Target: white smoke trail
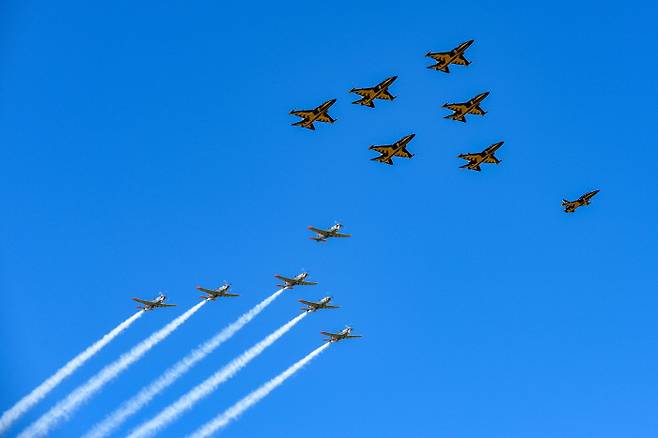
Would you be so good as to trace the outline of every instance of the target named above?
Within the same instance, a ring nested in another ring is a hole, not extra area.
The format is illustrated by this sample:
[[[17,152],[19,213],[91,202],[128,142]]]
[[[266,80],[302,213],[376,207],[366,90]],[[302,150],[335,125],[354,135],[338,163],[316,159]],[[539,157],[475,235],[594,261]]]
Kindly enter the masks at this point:
[[[186,411],[192,408],[196,402],[213,392],[218,386],[232,377],[250,362],[306,316],[308,313],[304,312],[293,319],[244,352],[207,379],[182,396],[175,402],[170,405],[153,418],[132,431],[128,438],[133,438],[151,436],[171,423]]]
[[[204,300],[191,308],[181,315],[125,353],[112,363],[104,368],[84,384],[78,387],[20,434],[19,438],[30,438],[45,435],[56,425],[61,421],[69,418],[78,407],[132,364],[138,360],[153,347],[163,340],[195,313],[208,301]]]
[[[124,423],[127,419],[146,405],[156,396],[183,375],[197,363],[203,359],[236,333],[276,299],[285,289],[280,289],[262,301],[207,341],[193,350],[166,371],[156,380],[143,388],[134,396],[123,404],[116,410],[95,426],[83,437],[88,438],[99,438],[107,436]]]
[[[265,397],[272,391],[314,358],[331,345],[330,343],[325,343],[294,364],[283,372],[249,394],[222,413],[198,429],[187,438],[206,438],[225,426],[249,408]]]
[[[143,314],[143,310],[136,313],[120,324],[82,352],[72,359],[13,406],[2,414],[0,418],[0,435],[10,428],[12,424],[48,394],[67,377],[73,373],[115,338],[125,330]]]

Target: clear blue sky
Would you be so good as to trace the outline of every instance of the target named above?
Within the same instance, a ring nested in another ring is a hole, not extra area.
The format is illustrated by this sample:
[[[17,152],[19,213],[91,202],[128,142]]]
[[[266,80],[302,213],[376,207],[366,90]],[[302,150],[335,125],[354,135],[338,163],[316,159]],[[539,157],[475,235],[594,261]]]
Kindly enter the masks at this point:
[[[214,286],[229,279],[241,298],[211,303],[54,432],[59,438],[79,435],[181,356],[274,290],[273,274],[296,274],[304,267],[321,285],[288,293],[125,426],[123,433],[157,411],[298,312],[298,298],[316,299],[332,293],[340,311],[313,314],[236,377],[167,430],[165,436],[179,436],[192,430],[320,344],[319,331],[352,324],[363,340],[337,344],[221,434],[236,437],[449,437],[453,438],[654,437],[658,434],[657,270],[658,266],[657,45],[656,1],[550,2],[535,8],[532,2],[357,2],[244,2],[227,7],[223,2],[58,2],[9,0],[0,6],[0,162],[1,228],[0,407],[6,409],[81,350],[135,311],[131,296],[151,297],[164,290],[179,307],[147,314],[20,421],[18,431],[108,362],[199,300],[195,284]],[[290,126],[289,110],[312,107],[331,98],[339,99],[330,112],[338,121],[313,132]],[[450,75],[426,69],[425,52],[447,50],[469,38],[477,41],[468,51],[471,67],[454,66]],[[351,104],[350,88],[370,86],[391,75],[400,76],[390,91],[399,98],[371,109]],[[370,161],[369,145],[391,142],[409,133],[417,133],[408,149],[416,156],[390,167]],[[491,93],[483,105],[489,114],[462,124],[444,119],[443,102],[464,100],[488,89]],[[501,139],[506,143],[497,153],[502,163],[477,173],[459,169],[458,153],[475,151]],[[339,219],[354,238],[319,246],[308,239],[307,225],[329,226]],[[591,206],[565,215],[559,201],[599,188]]]

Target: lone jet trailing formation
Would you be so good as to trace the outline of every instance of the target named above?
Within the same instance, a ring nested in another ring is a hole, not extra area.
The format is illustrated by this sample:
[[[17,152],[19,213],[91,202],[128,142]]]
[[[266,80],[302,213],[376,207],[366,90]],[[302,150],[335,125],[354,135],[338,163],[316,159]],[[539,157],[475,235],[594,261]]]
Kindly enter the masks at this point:
[[[346,238],[351,237],[351,234],[344,234],[339,232],[343,225],[339,223],[337,223],[331,227],[327,230],[320,229],[310,226],[307,228],[311,231],[315,232],[316,236],[308,238],[317,242],[326,242],[330,238]]]
[[[330,337],[327,339],[324,341],[332,343],[340,341],[346,339],[360,338],[363,336],[357,335],[351,335],[353,328],[349,326],[337,333],[324,332],[320,332],[321,334]]]
[[[315,282],[305,281],[305,280],[309,274],[307,272],[303,272],[292,278],[288,278],[280,275],[275,275],[275,279],[276,278],[286,283],[282,285],[280,284],[276,286],[278,286],[287,289],[291,289],[295,286],[317,285],[319,283]]]
[[[375,99],[392,100],[396,98],[388,92],[388,87],[397,79],[397,75],[386,79],[373,87],[367,88],[352,88],[350,92],[362,96],[362,98],[351,103],[375,108],[374,102]]]
[[[471,63],[464,56],[465,51],[475,40],[471,40],[461,44],[454,49],[448,52],[428,52],[425,56],[435,60],[436,64],[428,66],[427,68],[449,73],[449,65],[452,64],[467,66]]]
[[[389,165],[393,165],[393,157],[413,158],[413,155],[406,148],[408,143],[414,138],[415,134],[410,134],[390,145],[370,146],[369,149],[380,153],[380,156],[370,159],[373,161],[381,162]]]
[[[159,294],[156,298],[151,301],[138,298],[133,298],[133,300],[137,302],[142,304],[144,306],[138,306],[136,307],[145,311],[149,311],[156,308],[169,307],[173,307],[177,304],[165,304],[167,297],[163,294]]]
[[[197,285],[196,289],[206,294],[199,297],[208,301],[213,301],[221,297],[238,297],[239,294],[227,293],[231,286],[229,283],[225,283],[225,284],[215,289],[207,289]]]
[[[563,210],[568,213],[573,213],[578,208],[582,206],[586,206],[590,205],[590,201],[592,197],[596,195],[600,190],[595,190],[585,194],[581,196],[575,201],[569,201],[563,198],[561,205],[566,208]]]
[[[314,109],[310,110],[293,110],[288,113],[302,118],[302,120],[291,125],[296,126],[300,126],[311,130],[315,130],[313,123],[315,122],[334,123],[336,120],[328,115],[328,110],[336,101],[336,99],[329,100]]]
[[[504,142],[502,141],[492,145],[488,147],[483,151],[479,153],[473,153],[461,154],[457,157],[470,161],[467,163],[459,168],[465,168],[476,171],[481,171],[480,164],[484,163],[488,163],[499,164],[500,160],[495,157],[495,152],[502,146]]]
[[[314,312],[320,309],[335,309],[339,307],[337,306],[327,304],[333,299],[329,296],[326,296],[319,301],[315,302],[304,300],[300,300],[298,301],[308,307],[302,307],[302,310],[306,312]]]
[[[454,113],[444,117],[450,119],[466,123],[465,115],[469,114],[482,116],[487,113],[478,105],[491,93],[487,92],[484,92],[465,102],[461,103],[446,103],[442,107],[452,110]]]

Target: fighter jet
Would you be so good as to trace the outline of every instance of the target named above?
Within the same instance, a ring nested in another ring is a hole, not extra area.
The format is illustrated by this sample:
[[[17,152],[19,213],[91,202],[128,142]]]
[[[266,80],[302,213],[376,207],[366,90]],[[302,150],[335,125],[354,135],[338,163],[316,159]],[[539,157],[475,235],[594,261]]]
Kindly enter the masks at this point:
[[[383,145],[377,146],[373,145],[369,147],[370,150],[374,150],[380,153],[380,156],[371,159],[371,161],[378,161],[389,165],[393,165],[393,157],[398,156],[396,157],[412,158],[413,156],[406,148],[407,144],[414,138],[415,134],[410,134],[397,141],[391,145]]]
[[[227,293],[231,286],[229,283],[225,283],[225,284],[213,290],[204,288],[200,286],[196,286],[196,289],[207,294],[199,297],[208,301],[213,301],[221,297],[238,297],[238,294]]]
[[[449,64],[454,64],[467,66],[471,63],[464,56],[465,51],[475,40],[470,40],[461,44],[454,49],[448,52],[429,52],[424,56],[432,58],[436,61],[436,64],[426,67],[428,68],[445,72],[445,73],[449,73]]]
[[[386,79],[373,87],[367,88],[354,88],[349,91],[362,96],[362,98],[351,103],[375,108],[374,102],[375,99],[392,100],[396,98],[388,92],[388,87],[397,79],[397,75]]]
[[[318,302],[315,302],[303,300],[298,301],[308,307],[302,307],[302,310],[308,312],[314,312],[320,309],[335,309],[339,307],[337,306],[327,304],[332,300],[332,297],[328,296],[323,298]]]
[[[473,153],[461,154],[456,157],[470,161],[467,164],[459,167],[477,171],[481,171],[480,164],[487,163],[491,163],[498,164],[501,162],[494,155],[498,148],[502,146],[504,142],[502,141],[489,146],[480,153]]]
[[[478,105],[489,95],[489,91],[484,93],[480,94],[466,102],[462,103],[447,103],[442,106],[455,112],[454,113],[444,117],[450,119],[466,123],[466,114],[479,115],[483,116],[486,112]]]
[[[563,198],[561,205],[565,207],[564,211],[568,213],[572,213],[578,208],[585,205],[585,206],[590,205],[590,201],[592,197],[596,195],[600,190],[595,190],[585,194],[581,196],[575,201],[569,201]]]
[[[292,289],[295,286],[313,285],[317,285],[319,283],[315,282],[305,281],[305,280],[309,274],[307,272],[303,272],[292,278],[288,278],[280,275],[275,275],[275,279],[276,278],[286,283],[282,285],[278,284],[277,286],[288,289]]]
[[[173,307],[177,304],[165,304],[167,297],[163,294],[159,294],[154,300],[150,301],[137,298],[131,298],[137,302],[143,304],[143,306],[138,306],[136,307],[145,311],[149,311],[156,308],[167,307]]]
[[[329,337],[328,339],[325,339],[325,341],[330,343],[337,342],[341,340],[346,339],[360,338],[363,336],[357,335],[349,335],[352,331],[352,327],[347,326],[346,328],[337,333],[323,332],[319,332],[322,334]]]
[[[351,237],[351,234],[343,234],[339,232],[343,225],[339,223],[337,223],[331,227],[327,230],[320,229],[310,226],[309,225],[308,229],[316,233],[316,236],[309,238],[317,242],[326,242],[328,238],[344,238]]]
[[[336,101],[336,99],[332,99],[311,110],[292,110],[289,114],[299,116],[304,120],[291,124],[294,126],[300,126],[311,130],[315,130],[313,123],[318,122],[332,123],[336,121],[327,114],[328,110]]]

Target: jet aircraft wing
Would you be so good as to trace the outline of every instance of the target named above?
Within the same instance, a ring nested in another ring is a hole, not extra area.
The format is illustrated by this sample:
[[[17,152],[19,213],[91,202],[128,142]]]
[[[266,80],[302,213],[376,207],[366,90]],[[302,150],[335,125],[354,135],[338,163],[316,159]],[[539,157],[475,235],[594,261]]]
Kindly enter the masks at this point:
[[[468,105],[456,103],[458,104],[448,104],[444,105],[444,107],[456,112],[462,112],[466,111]]]
[[[444,62],[448,60],[450,56],[449,53],[445,52],[438,52],[436,53],[428,53],[426,56],[431,58],[439,62],[442,61]]]
[[[312,227],[308,227],[308,229],[316,233],[323,235],[329,234],[330,233],[326,230],[319,229],[311,226]]]
[[[389,155],[396,149],[393,146],[389,145],[385,145],[381,146],[371,146],[370,150],[371,149],[374,150],[382,154]]]
[[[390,165],[393,165],[393,161],[392,161],[391,157],[382,155],[371,159],[372,161],[376,161]]]
[[[290,278],[287,278],[283,276],[279,275],[275,275],[274,277],[285,282],[295,282],[295,280]]]
[[[297,285],[317,285],[318,283],[319,282],[303,281],[299,281],[298,280]]]
[[[413,156],[414,155],[405,150],[407,149],[400,148],[402,149],[398,149],[395,153],[395,157],[396,156],[407,158],[412,158]]]
[[[460,158],[471,161],[476,161],[481,158],[481,155],[480,154],[472,153],[465,153],[467,154],[462,154],[458,155],[458,158]]]
[[[175,304],[169,304],[159,303],[154,305],[157,307],[174,307],[177,305]]]
[[[392,96],[388,91],[383,91],[376,97],[383,100],[393,100],[394,98],[393,94]]]
[[[344,238],[351,237],[351,234],[337,233],[336,233],[331,236],[338,238]]]
[[[373,88],[355,88],[351,90],[351,92],[367,98],[372,98],[375,94],[375,92]]]
[[[452,60],[451,63],[459,65],[469,65],[469,62],[462,56],[464,55],[460,55]]]
[[[317,116],[316,120],[320,122],[332,123],[336,120],[327,115],[327,114],[324,113]]]
[[[290,112],[290,114],[295,115],[301,117],[305,119],[311,118],[313,115],[313,111],[305,110],[294,110]]]
[[[486,157],[483,161],[484,163],[488,163],[497,164],[501,161],[494,156],[488,156],[490,157]]]
[[[217,294],[217,291],[213,290],[211,290],[201,287],[197,287],[196,289],[200,291],[208,294],[213,295]]]
[[[133,300],[139,303],[150,306],[154,306],[157,304],[153,301],[150,301],[137,298],[133,298]]]
[[[483,115],[486,113],[478,106],[471,108],[469,112],[470,114],[479,115]]]

